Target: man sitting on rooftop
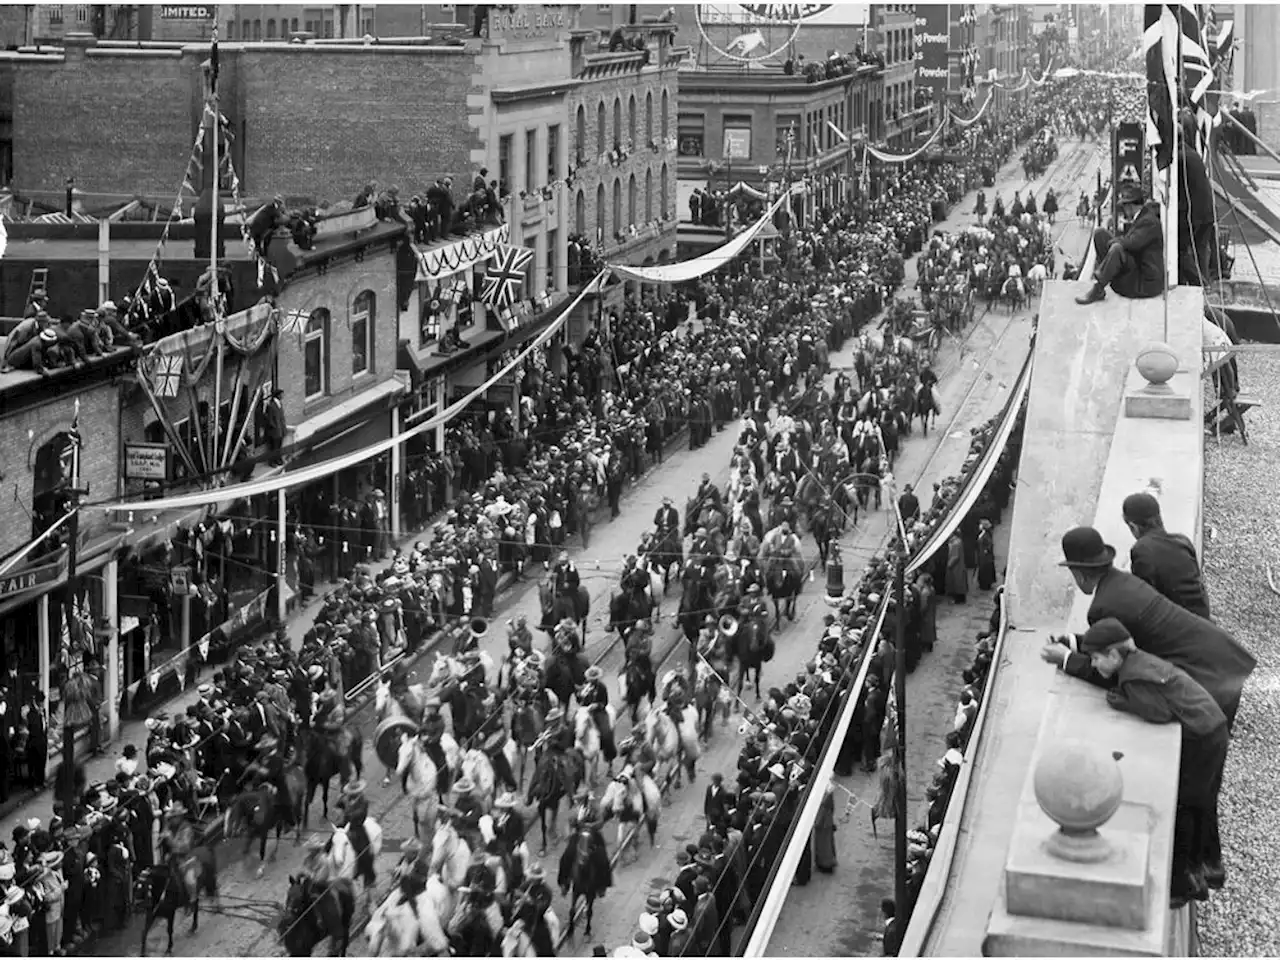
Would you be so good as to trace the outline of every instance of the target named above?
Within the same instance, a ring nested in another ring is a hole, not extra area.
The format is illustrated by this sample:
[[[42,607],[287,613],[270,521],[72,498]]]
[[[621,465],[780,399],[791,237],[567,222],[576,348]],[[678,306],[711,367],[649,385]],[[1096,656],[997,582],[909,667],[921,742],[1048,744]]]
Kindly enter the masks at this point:
[[[1164,244],[1158,203],[1145,201],[1140,186],[1127,184],[1120,188],[1120,208],[1129,225],[1119,237],[1114,237],[1110,230],[1100,227],[1094,231],[1093,240],[1096,258],[1092,289],[1076,299],[1077,304],[1088,305],[1104,300],[1108,286],[1120,296],[1128,298],[1148,298],[1158,296],[1165,288]]]

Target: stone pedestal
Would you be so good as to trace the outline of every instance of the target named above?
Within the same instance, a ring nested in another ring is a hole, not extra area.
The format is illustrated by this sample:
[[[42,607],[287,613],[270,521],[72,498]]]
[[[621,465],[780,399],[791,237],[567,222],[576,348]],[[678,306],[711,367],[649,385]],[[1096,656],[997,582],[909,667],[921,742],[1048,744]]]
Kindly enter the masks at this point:
[[[1053,824],[1046,819],[1040,824],[1022,822],[1015,829],[1005,872],[1007,910],[1014,915],[1139,930],[1147,927],[1146,904],[1146,878],[1149,855],[1149,840],[1146,834],[1109,825],[1100,832],[1108,847],[1107,857],[1093,862],[1073,862],[1054,855],[1049,848],[1054,830]]]
[[[1192,415],[1191,390],[1199,388],[1199,381],[1188,371],[1178,371],[1166,384],[1149,384],[1136,368],[1131,368],[1127,377],[1124,399],[1124,414],[1127,418],[1188,420]]]

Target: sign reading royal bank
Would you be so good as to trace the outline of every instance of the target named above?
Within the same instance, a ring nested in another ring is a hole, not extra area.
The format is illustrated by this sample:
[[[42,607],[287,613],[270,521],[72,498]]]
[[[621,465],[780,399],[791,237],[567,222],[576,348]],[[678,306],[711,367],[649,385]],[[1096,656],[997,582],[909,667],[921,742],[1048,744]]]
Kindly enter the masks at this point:
[[[558,6],[527,5],[503,8],[491,7],[488,16],[487,26],[489,38],[495,40],[555,40],[571,26],[570,19],[564,7]]]

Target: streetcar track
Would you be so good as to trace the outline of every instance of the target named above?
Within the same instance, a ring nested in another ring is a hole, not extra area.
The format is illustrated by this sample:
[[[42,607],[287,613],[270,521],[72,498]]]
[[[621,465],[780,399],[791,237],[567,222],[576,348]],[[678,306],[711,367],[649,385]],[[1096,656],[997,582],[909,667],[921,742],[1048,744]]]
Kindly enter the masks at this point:
[[[957,403],[945,430],[937,433],[937,442],[919,471],[916,483],[920,483],[933,467],[948,438],[967,409],[979,385],[985,383],[987,371],[1016,320],[1025,319],[1022,311],[1012,311],[992,343],[981,366],[963,397]],[[1000,302],[987,303],[981,317],[976,316],[964,338],[953,337],[957,344],[954,358],[947,365],[939,365],[939,379],[955,375],[964,364],[970,345],[986,317]],[[394,880],[385,887],[376,887],[363,896],[357,893],[357,914],[365,914],[351,926],[352,941],[363,934],[373,910],[395,887]],[[676,637],[665,650],[653,671],[657,680],[670,659],[689,641],[682,635],[676,612],[661,615],[664,620],[669,616],[676,625]],[[437,651],[446,640],[454,636],[456,629],[445,628],[435,634],[415,652],[413,664],[415,668]],[[270,955],[281,956],[282,941],[274,929],[270,929],[251,944],[245,955],[267,956],[261,948],[268,939],[274,940],[276,950]],[[590,663],[606,672],[605,663],[622,644],[622,635],[614,634]],[[373,816],[380,824],[408,798],[394,793]],[[641,825],[637,824],[623,845],[610,856],[611,863],[616,865],[623,851],[638,840]],[[666,801],[678,767],[673,765],[662,779],[660,791]],[[370,696],[364,702],[349,708],[348,715],[352,720],[371,706],[377,698]],[[890,524],[873,552],[881,553],[894,534],[895,528]],[[640,482],[631,487],[629,500],[634,497],[651,477],[642,477]],[[1087,167],[1091,154],[1085,151],[1082,164],[1071,175],[1076,177]],[[824,602],[821,597],[797,598],[807,608],[818,602]],[[556,947],[567,942],[571,934],[567,923]],[[526,840],[537,822],[530,817],[524,833]],[[717,475],[722,479],[731,473],[727,464]],[[808,566],[810,577],[819,561],[815,558]],[[1080,158],[1081,144],[1072,155],[1072,161]],[[1045,181],[1052,179],[1061,171],[1055,170]],[[575,917],[585,911],[585,905],[581,905]],[[725,429],[732,429],[734,421],[730,421]],[[890,306],[887,302],[881,309],[886,312]],[[626,736],[635,728],[629,724]],[[857,536],[856,524],[850,532]],[[623,736],[615,729],[615,738]]]

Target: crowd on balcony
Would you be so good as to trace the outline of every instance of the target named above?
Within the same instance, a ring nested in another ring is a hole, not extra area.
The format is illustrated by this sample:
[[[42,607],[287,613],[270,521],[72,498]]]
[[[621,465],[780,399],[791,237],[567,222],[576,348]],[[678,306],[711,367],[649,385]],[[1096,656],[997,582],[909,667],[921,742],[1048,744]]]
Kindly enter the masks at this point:
[[[784,61],[783,74],[804,76],[809,84],[816,83],[855,73],[860,66],[873,65],[883,68],[884,62],[883,55],[878,52],[866,53],[859,44],[851,53],[830,52],[825,61],[810,61],[802,54]]]

